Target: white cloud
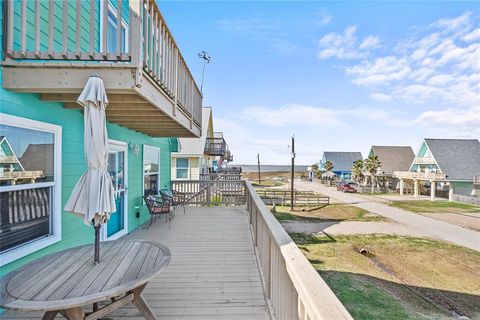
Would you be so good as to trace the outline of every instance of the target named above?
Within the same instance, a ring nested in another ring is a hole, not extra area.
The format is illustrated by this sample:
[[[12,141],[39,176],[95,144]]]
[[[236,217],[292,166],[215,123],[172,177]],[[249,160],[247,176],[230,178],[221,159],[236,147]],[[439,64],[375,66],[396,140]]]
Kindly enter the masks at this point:
[[[299,125],[308,126],[314,126],[318,125],[327,126],[331,126],[339,124],[340,122],[336,117],[335,113],[329,109],[302,105],[298,104],[293,104],[280,107],[281,108],[274,108],[262,106],[257,106],[245,107],[244,112],[245,116],[263,125],[274,127],[291,126]]]
[[[388,101],[399,100],[415,104],[433,104],[438,108],[467,110],[480,102],[480,41],[480,27],[478,17],[474,17],[471,12],[466,12],[460,16],[441,19],[422,29],[409,38],[392,45],[392,49],[388,54],[370,59],[365,58],[357,64],[345,68],[346,74],[354,84],[361,86],[371,91],[370,98],[377,101]]]
[[[330,15],[322,15],[318,21],[318,24],[324,26],[322,25],[327,25],[331,22],[332,18]]]
[[[343,119],[347,118],[349,119],[354,118],[369,121],[377,121],[381,120],[382,124],[401,126],[408,124],[408,121],[394,117],[387,111],[377,108],[362,107],[341,109],[330,109],[296,104],[292,104],[276,108],[260,106],[245,107],[243,113],[246,118],[262,125],[270,127],[316,127],[327,128],[345,126]],[[388,99],[386,96],[381,98]]]
[[[381,102],[387,102],[392,100],[392,97],[390,95],[382,93],[372,93],[371,95],[370,93],[370,98],[373,100]]]
[[[332,32],[325,35],[319,40],[318,45],[319,49],[318,56],[321,59],[326,59],[334,57],[341,59],[353,59],[364,58],[368,56],[371,50],[372,50],[380,46],[380,40],[378,37],[370,36],[366,37],[359,43],[358,39],[356,35],[357,27],[352,25],[346,28],[343,33]]]

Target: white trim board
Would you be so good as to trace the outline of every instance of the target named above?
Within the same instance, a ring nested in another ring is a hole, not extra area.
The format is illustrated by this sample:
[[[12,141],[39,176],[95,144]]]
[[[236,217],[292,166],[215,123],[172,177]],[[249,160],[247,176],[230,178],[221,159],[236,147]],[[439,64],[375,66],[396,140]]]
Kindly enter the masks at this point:
[[[62,127],[57,125],[52,124],[6,114],[0,112],[0,118],[2,124],[34,130],[52,133],[54,134],[54,181],[47,183],[40,183],[34,187],[47,186],[53,186],[54,190],[52,204],[52,235],[42,238],[34,240],[14,248],[12,248],[0,254],[0,267],[42,249],[55,243],[61,241],[61,232],[62,228],[61,223],[62,210],[61,206],[62,174]],[[22,188],[28,189],[28,185],[15,185],[17,186],[0,187],[0,191],[5,191],[18,190]]]

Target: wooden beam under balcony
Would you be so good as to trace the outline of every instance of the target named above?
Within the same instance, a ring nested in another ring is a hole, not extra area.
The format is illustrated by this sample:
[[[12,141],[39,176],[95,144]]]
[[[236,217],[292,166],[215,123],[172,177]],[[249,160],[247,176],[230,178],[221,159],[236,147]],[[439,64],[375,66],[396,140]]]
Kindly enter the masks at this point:
[[[108,94],[109,106],[117,103],[122,104],[149,104],[149,102],[139,96],[135,94]],[[75,105],[78,105],[76,102],[78,98],[79,94],[65,93],[42,93],[41,96],[41,100],[48,101],[66,102],[70,106],[75,106],[69,103],[75,103]]]

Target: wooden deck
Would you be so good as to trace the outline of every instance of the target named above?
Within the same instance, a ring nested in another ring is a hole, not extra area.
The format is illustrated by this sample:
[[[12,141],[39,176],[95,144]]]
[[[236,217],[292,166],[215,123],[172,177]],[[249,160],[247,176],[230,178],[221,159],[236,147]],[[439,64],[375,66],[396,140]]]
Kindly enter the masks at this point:
[[[268,319],[265,298],[259,273],[248,221],[248,213],[244,207],[188,207],[185,216],[180,209],[170,226],[162,219],[156,221],[149,230],[136,230],[125,238],[130,239],[138,239],[156,241],[166,245],[171,250],[172,258],[169,266],[152,281],[148,284],[143,294],[159,320],[176,319]],[[129,304],[108,316],[114,319],[141,319],[140,315],[133,305]],[[8,312],[0,317],[3,319],[41,318],[41,313],[16,313]]]

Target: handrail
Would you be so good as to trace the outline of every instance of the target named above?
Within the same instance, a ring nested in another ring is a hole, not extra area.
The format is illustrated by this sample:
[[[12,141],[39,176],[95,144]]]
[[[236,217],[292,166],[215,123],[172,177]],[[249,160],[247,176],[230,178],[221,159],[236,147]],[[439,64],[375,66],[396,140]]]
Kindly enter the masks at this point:
[[[273,318],[282,319],[297,319],[301,320],[324,319],[353,319],[350,314],[302,253],[281,225],[263,203],[250,183],[246,181],[246,200],[255,248],[259,257],[260,267],[263,274],[263,283],[267,301],[273,312]]]

